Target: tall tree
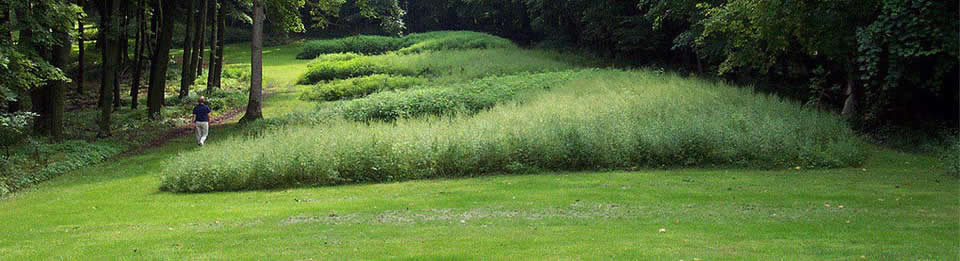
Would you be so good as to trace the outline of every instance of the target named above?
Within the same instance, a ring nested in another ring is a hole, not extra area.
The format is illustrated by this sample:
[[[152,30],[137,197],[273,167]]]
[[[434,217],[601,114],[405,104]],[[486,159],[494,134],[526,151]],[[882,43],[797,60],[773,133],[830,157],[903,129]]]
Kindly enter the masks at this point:
[[[197,58],[196,59],[196,63],[192,64],[194,66],[194,70],[196,71],[194,75],[197,76],[202,75],[203,65],[204,42],[205,30],[207,23],[207,17],[209,0],[203,0],[201,7],[199,19],[197,22],[197,35],[194,47]]]
[[[181,77],[180,89],[178,98],[183,99],[187,97],[191,86],[195,78],[193,74],[195,72],[193,64],[196,57],[193,53],[195,32],[195,22],[194,13],[197,8],[196,1],[189,1],[190,4],[187,10],[187,16],[188,20],[186,23],[186,31],[184,35],[183,47],[184,51],[182,58]],[[168,21],[164,21],[165,24]]]
[[[49,86],[47,101],[48,105],[48,121],[49,134],[53,140],[58,141],[63,139],[65,99],[65,92],[69,85],[69,79],[63,78],[52,82]],[[67,65],[67,60],[71,50],[70,35],[67,31],[68,27],[54,27],[53,30],[53,36],[58,42],[53,48],[51,64],[58,68],[65,69]]]
[[[148,117],[151,119],[159,119],[161,108],[164,102],[164,89],[166,85],[166,74],[170,55],[169,53],[172,43],[173,20],[175,16],[175,5],[176,1],[170,0],[156,0],[163,2],[155,12],[160,14],[160,19],[157,34],[157,45],[156,50],[152,56],[150,78],[150,83],[148,89]]]
[[[217,89],[221,88],[221,81],[223,65],[224,54],[223,54],[225,42],[224,35],[226,27],[225,20],[225,16],[226,2],[221,0],[221,4],[217,11],[217,15],[216,22],[218,28],[217,33],[217,38],[216,45],[217,49],[216,54],[216,60],[210,62],[215,63],[213,72],[209,73],[214,81],[213,88]]]
[[[77,19],[78,27],[78,33],[77,37],[78,41],[78,62],[77,69],[76,92],[79,94],[83,94],[83,85],[85,81],[85,65],[84,26],[83,20],[84,18],[82,10],[84,5],[85,0],[77,0],[77,4],[81,10],[78,14]]]
[[[245,115],[241,118],[240,122],[252,122],[262,118],[262,46],[263,36],[264,6],[263,0],[253,0],[253,24],[251,48],[251,85],[247,107]]]
[[[206,86],[207,84],[207,91],[210,92],[216,88],[214,78],[217,56],[216,58],[217,53],[218,31],[221,30],[217,21],[217,14],[219,9],[217,0],[211,0],[210,10],[212,13],[211,20],[213,21],[210,26],[211,27],[209,44],[210,48],[208,63],[208,76]]]
[[[144,58],[144,51],[146,43],[149,39],[146,32],[147,28],[146,23],[146,8],[147,10],[146,0],[140,0],[138,6],[137,20],[138,26],[135,48],[135,62],[133,76],[131,84],[130,97],[131,95],[131,108],[136,109],[139,103],[138,99],[142,75]]]
[[[103,97],[103,103],[100,107],[101,111],[99,125],[98,137],[107,137],[111,135],[111,120],[113,109],[112,105],[114,96],[110,94],[118,87],[118,79],[120,67],[120,29],[121,19],[122,15],[119,14],[120,4],[120,0],[104,0],[102,10],[105,10],[102,14],[104,23],[100,27],[104,32],[105,43],[104,44],[103,63],[102,86],[104,86]]]

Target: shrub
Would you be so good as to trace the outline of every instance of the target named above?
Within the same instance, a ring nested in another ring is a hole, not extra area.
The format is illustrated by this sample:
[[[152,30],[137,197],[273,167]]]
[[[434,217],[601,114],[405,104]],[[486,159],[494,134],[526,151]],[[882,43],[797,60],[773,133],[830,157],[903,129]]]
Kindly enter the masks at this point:
[[[524,90],[546,89],[557,86],[565,81],[583,73],[569,71],[565,72],[543,73],[536,74],[524,73],[516,75],[486,78],[470,82],[437,87],[378,93],[364,98],[346,102],[338,109],[345,118],[358,121],[381,120],[389,121],[401,118],[406,118],[427,115],[439,115],[462,112],[471,113],[490,108],[497,104],[507,102]]]
[[[28,133],[28,131],[34,117],[38,116],[37,114],[30,112],[19,112],[15,113],[0,113],[0,146],[3,150],[3,160],[9,159],[10,147],[23,141]]]
[[[437,31],[433,32],[411,34],[400,38],[394,37],[363,35],[342,38],[310,41],[304,44],[302,51],[297,55],[297,59],[312,59],[325,54],[350,52],[364,54],[380,54],[392,51],[398,51],[402,53],[412,53],[428,51],[459,49],[513,48],[517,46],[510,40],[484,33],[467,31]]]
[[[319,62],[340,61],[344,61],[351,60],[356,58],[363,57],[363,55],[350,52],[345,53],[335,53],[325,54],[321,55],[314,59],[314,62]]]
[[[413,77],[388,75],[384,74],[375,74],[367,76],[342,80],[338,80],[326,83],[319,84],[305,91],[301,96],[302,99],[309,100],[320,100],[331,101],[349,98],[362,97],[380,91],[405,89],[427,82],[421,78]]]
[[[297,59],[312,59],[323,54],[336,53],[342,53],[351,52],[365,54],[378,54],[393,50],[399,49],[401,38],[381,36],[361,35],[342,38],[310,41],[303,45],[303,50],[297,55]]]
[[[355,59],[336,61],[317,61],[308,65],[306,73],[299,79],[298,84],[314,84],[325,81],[365,76],[375,74],[387,73],[388,69],[384,66],[376,63],[371,60],[359,58]]]
[[[200,150],[183,153],[171,162],[161,176],[162,189],[183,192],[225,191],[276,188],[303,185],[325,185],[364,182],[379,182],[442,177],[456,177],[523,172],[529,170],[595,170],[702,166],[759,168],[763,169],[795,167],[812,168],[858,166],[865,158],[861,142],[841,118],[772,96],[756,95],[749,90],[669,75],[665,77],[653,73],[600,70],[583,74],[569,80],[559,88],[532,96],[527,103],[502,105],[470,117],[406,119],[391,123],[334,121],[322,125],[279,130],[255,139],[239,138]]]
[[[223,66],[222,74],[222,78],[228,78],[237,80],[243,82],[249,82],[251,78],[251,68],[249,64],[227,64]],[[202,77],[204,78],[199,79],[206,79],[206,77]]]
[[[436,51],[406,55],[392,54],[359,57],[348,60],[335,61],[327,60],[317,60],[309,65],[307,71],[299,80],[299,84],[315,84],[323,81],[356,77],[374,74],[391,74],[396,75],[451,78],[457,80],[482,78],[488,76],[507,75],[522,72],[540,72],[566,70],[594,64],[593,60],[585,56],[570,54],[561,54],[553,52],[517,49],[489,49],[477,50],[458,50]]]
[[[414,53],[426,51],[446,50],[469,49],[506,48],[514,48],[518,47],[514,43],[507,39],[483,33],[463,31],[455,31],[453,32],[435,32],[419,34],[413,34],[404,38],[405,46],[397,51],[401,53]]]
[[[90,143],[78,140],[72,140],[56,144],[32,144],[29,148],[25,148],[13,157],[0,166],[0,196],[49,179],[80,168],[102,162],[107,159],[116,155],[123,151],[124,146],[113,143]]]
[[[941,154],[940,159],[944,168],[948,174],[956,177],[960,177],[960,138],[955,137],[952,145],[951,145]]]

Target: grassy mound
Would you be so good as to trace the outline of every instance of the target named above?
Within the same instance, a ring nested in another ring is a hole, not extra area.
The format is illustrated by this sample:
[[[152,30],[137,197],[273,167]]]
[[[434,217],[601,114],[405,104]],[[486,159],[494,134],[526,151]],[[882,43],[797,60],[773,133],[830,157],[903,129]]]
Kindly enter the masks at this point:
[[[303,50],[297,55],[297,59],[312,59],[323,54],[352,52],[366,54],[377,54],[398,49],[400,48],[401,39],[393,37],[366,35],[360,35],[351,37],[332,39],[309,41],[303,45]]]
[[[587,74],[590,72],[579,72],[566,71],[547,73],[523,73],[515,75],[485,78],[470,82],[436,86],[429,88],[414,89],[394,92],[384,92],[375,94],[365,98],[346,102],[339,107],[339,112],[347,119],[359,121],[381,120],[389,121],[401,118],[408,118],[426,115],[440,115],[465,112],[471,113],[490,108],[494,106],[511,100],[523,91],[549,89],[579,75]]]
[[[348,59],[333,59],[322,56],[308,66],[307,72],[300,77],[299,84],[314,84],[324,81],[357,77],[375,74],[386,74],[431,77],[451,77],[459,79],[474,79],[488,76],[505,75],[523,72],[536,72],[557,71],[577,68],[581,65],[594,63],[589,57],[577,55],[534,50],[512,49],[473,49],[471,50],[457,50],[435,51],[405,55],[393,53],[383,55],[352,57]]]
[[[301,95],[301,99],[307,100],[328,101],[333,101],[348,98],[362,97],[371,94],[382,91],[404,89],[423,84],[427,81],[418,77],[397,76],[382,74],[374,74],[374,75],[335,81],[319,84],[308,89]]]
[[[541,170],[592,170],[700,166],[704,167],[791,168],[817,168],[861,165],[865,157],[860,141],[839,117],[804,108],[796,103],[721,84],[647,72],[595,70],[567,80],[552,91],[541,91],[524,103],[501,105],[471,117],[405,119],[391,123],[336,121],[320,126],[285,129],[255,139],[240,138],[179,155],[162,173],[162,189],[183,192],[227,191],[274,188],[302,185],[322,185],[527,172]]]
[[[364,54],[380,54],[392,51],[398,51],[402,53],[413,53],[425,51],[465,49],[508,48],[517,47],[510,40],[484,33],[467,31],[437,31],[432,32],[412,34],[402,37],[394,37],[363,35],[342,38],[310,41],[304,44],[302,51],[297,55],[297,59],[312,59],[325,54],[350,52]]]
[[[426,51],[449,50],[476,49],[499,48],[513,48],[517,47],[514,43],[507,39],[483,33],[467,31],[437,31],[410,35],[403,37],[403,43],[404,47],[396,51],[403,53],[414,53]]]

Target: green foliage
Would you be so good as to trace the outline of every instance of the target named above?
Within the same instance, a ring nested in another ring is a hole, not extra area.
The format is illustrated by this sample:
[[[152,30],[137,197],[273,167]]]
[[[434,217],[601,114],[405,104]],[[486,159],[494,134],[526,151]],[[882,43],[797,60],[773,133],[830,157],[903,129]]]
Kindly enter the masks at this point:
[[[402,42],[404,47],[396,51],[403,53],[416,53],[426,51],[449,50],[477,49],[498,48],[516,48],[515,44],[507,39],[480,32],[460,31],[436,31],[434,32],[411,34],[403,37]]]
[[[330,101],[338,100],[348,98],[362,97],[374,93],[382,91],[405,89],[426,83],[422,78],[381,74],[372,75],[342,80],[337,80],[316,85],[301,94],[301,99],[309,100]]]
[[[384,74],[461,79],[467,80],[499,75],[507,75],[522,72],[540,72],[572,69],[597,63],[588,56],[573,54],[564,54],[545,51],[514,48],[505,49],[478,49],[435,51],[403,55],[394,53],[372,56],[365,56],[343,61],[332,61],[320,60],[312,62],[308,67],[307,71],[299,80],[299,84],[314,84],[323,81],[356,77],[374,74]]]
[[[307,72],[299,79],[298,84],[313,84],[328,80],[343,79],[376,74],[390,73],[405,74],[390,70],[384,66],[369,59],[348,59],[350,60],[332,61],[320,61],[314,62],[308,65]],[[412,74],[408,72],[406,75]]]
[[[11,158],[2,160],[0,167],[0,196],[49,179],[80,168],[101,162],[120,153],[125,148],[121,145],[110,143],[91,143],[79,140],[73,140],[55,144],[48,144],[36,143],[20,148]]]
[[[319,56],[323,54],[336,53],[346,53],[351,52],[365,54],[378,54],[397,49],[401,41],[399,38],[393,37],[366,35],[360,35],[351,37],[323,40],[318,40],[310,41],[303,45],[303,51],[297,55],[297,59],[311,59]]]
[[[338,109],[345,118],[357,121],[381,120],[385,121],[429,115],[445,115],[459,113],[474,113],[512,100],[524,91],[549,89],[577,76],[581,76],[590,72],[565,71],[549,73],[522,73],[515,75],[485,78],[466,83],[452,84],[448,86],[439,86],[390,92],[382,92],[364,98],[346,102]]]
[[[500,48],[510,48],[517,47],[510,40],[484,33],[464,31],[437,31],[425,33],[412,34],[402,37],[392,37],[365,35],[354,36],[343,38],[310,41],[304,44],[302,52],[297,55],[297,59],[311,59],[324,54],[339,53],[381,54],[391,51],[398,51],[402,53],[413,53],[425,51],[471,49]]]
[[[237,80],[243,82],[249,82],[251,78],[251,69],[249,64],[228,64],[223,67],[221,78],[224,78]]]
[[[16,113],[0,113],[0,145],[4,150],[4,159],[9,158],[9,148],[23,141],[29,133],[30,128],[34,118],[39,115],[31,112],[18,112]]]
[[[941,154],[940,159],[944,169],[946,170],[947,174],[957,177],[960,177],[960,138],[955,137],[953,143]]]
[[[73,28],[78,14],[83,12],[77,6],[68,1],[48,0],[36,1],[6,1],[0,2],[0,8],[5,14],[0,14],[8,19],[16,12],[16,23],[8,22],[0,24],[0,83],[0,104],[23,99],[19,94],[50,81],[70,80],[64,74],[63,69],[52,66],[44,56],[50,48],[64,44],[60,38],[53,32],[64,33],[68,35],[76,33],[67,28]],[[22,31],[30,30],[30,37],[24,37]],[[12,38],[13,32],[17,32],[18,38]]]
[[[943,1],[917,0],[908,1],[900,0],[882,0],[880,14],[873,23],[857,31],[857,41],[859,49],[860,79],[867,83],[866,100],[869,107],[865,112],[868,119],[882,118],[882,114],[899,103],[908,103],[917,102],[912,98],[904,98],[921,90],[936,94],[944,93],[943,87],[953,88],[957,86],[944,86],[944,81],[957,76],[950,73],[958,64],[960,45],[959,39],[960,23],[957,19],[956,4]]]
[[[181,154],[164,170],[161,180],[163,190],[185,192],[226,191],[277,188],[301,185],[325,185],[364,182],[381,182],[427,178],[477,176],[498,173],[519,173],[535,170],[594,170],[698,166],[702,167],[811,168],[856,166],[863,163],[865,157],[859,140],[839,117],[803,108],[799,104],[771,96],[756,95],[747,90],[714,83],[649,72],[628,72],[612,70],[594,70],[577,73],[547,91],[532,94],[526,103],[502,105],[469,117],[409,119],[386,123],[371,122],[329,121],[321,125],[273,131],[256,139],[236,138],[196,151]],[[545,73],[543,78],[554,78],[561,73]],[[374,95],[393,95],[388,92]]]

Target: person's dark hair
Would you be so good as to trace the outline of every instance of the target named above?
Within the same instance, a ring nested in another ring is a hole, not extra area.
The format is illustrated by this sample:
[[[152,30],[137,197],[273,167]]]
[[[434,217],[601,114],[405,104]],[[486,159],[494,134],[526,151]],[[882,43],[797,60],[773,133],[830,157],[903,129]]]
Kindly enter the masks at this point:
[[[206,104],[206,100],[205,97],[202,96],[198,98],[198,103],[201,104]]]

